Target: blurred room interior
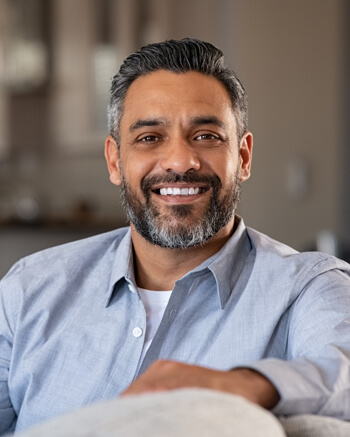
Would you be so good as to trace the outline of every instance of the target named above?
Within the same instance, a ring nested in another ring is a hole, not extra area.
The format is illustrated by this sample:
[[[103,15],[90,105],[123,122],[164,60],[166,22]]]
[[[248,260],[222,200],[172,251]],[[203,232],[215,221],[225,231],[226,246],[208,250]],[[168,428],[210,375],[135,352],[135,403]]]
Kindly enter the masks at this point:
[[[107,128],[106,110],[111,79],[125,56],[144,44],[171,38],[195,37],[212,42],[224,51],[228,63],[237,73],[248,91],[250,126],[255,141],[252,178],[244,184],[240,212],[247,224],[300,250],[323,250],[349,260],[350,224],[350,85],[350,3],[346,0],[52,0],[0,0],[0,277],[21,257],[40,249],[126,225],[126,219],[120,206],[118,189],[109,182],[103,151]]]

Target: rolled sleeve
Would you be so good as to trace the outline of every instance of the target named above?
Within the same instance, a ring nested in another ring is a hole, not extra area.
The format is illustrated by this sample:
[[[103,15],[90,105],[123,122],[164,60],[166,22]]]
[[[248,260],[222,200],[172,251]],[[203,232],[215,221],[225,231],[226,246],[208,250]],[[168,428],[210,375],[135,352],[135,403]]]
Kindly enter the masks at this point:
[[[273,383],[280,395],[280,402],[273,408],[272,412],[277,415],[317,414],[330,416],[345,420],[349,420],[350,402],[350,391],[349,382],[345,380],[342,386],[328,386],[326,382],[328,374],[333,370],[328,366],[322,368],[319,363],[308,362],[304,360],[287,361],[268,359],[246,366],[262,374]]]

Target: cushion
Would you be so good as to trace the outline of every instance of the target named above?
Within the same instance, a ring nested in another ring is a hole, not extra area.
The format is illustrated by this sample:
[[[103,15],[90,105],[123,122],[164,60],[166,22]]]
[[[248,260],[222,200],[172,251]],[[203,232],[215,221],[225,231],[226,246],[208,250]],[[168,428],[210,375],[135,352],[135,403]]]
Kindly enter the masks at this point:
[[[343,421],[335,418],[315,415],[296,415],[291,417],[279,418],[282,425],[283,426],[288,437],[350,437],[350,422]]]
[[[272,414],[240,397],[212,390],[196,389],[183,389],[174,391],[131,396],[89,406],[37,426],[20,434],[21,437],[111,437],[182,437],[186,436],[215,437],[252,437],[284,437],[285,433],[279,422]]]

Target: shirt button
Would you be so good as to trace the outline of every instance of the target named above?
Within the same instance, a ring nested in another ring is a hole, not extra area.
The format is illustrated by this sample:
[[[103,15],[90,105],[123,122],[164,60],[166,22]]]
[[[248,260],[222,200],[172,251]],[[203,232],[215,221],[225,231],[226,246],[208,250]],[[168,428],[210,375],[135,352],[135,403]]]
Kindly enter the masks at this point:
[[[128,284],[128,287],[131,292],[134,293],[136,292],[135,288],[132,286],[134,285]]]
[[[142,336],[143,332],[143,330],[139,327],[135,327],[137,328],[134,328],[132,332],[134,337],[138,338],[138,337]]]

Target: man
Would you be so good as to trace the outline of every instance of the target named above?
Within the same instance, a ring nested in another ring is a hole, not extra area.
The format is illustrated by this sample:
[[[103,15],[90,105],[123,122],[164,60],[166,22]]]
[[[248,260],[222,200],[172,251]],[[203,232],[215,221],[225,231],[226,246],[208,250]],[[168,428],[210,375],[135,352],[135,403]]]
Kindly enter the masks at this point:
[[[289,415],[304,413],[321,414],[350,419],[350,341],[350,266],[344,262],[320,253],[300,253],[245,226],[242,219],[235,214],[240,192],[240,183],[250,177],[253,141],[247,126],[247,101],[245,90],[233,72],[225,67],[222,53],[211,44],[191,39],[149,45],[129,56],[113,80],[109,111],[110,133],[106,141],[105,152],[111,182],[121,187],[122,201],[131,223],[130,227],[35,254],[19,262],[1,282],[0,339],[0,416],[1,432],[21,429],[86,404],[123,395],[197,387],[237,394],[278,414]]]

